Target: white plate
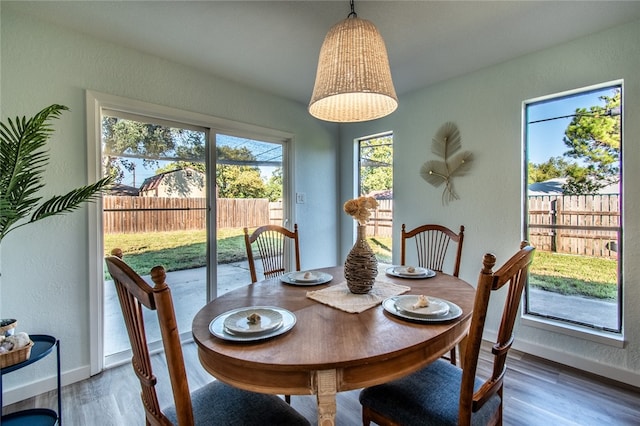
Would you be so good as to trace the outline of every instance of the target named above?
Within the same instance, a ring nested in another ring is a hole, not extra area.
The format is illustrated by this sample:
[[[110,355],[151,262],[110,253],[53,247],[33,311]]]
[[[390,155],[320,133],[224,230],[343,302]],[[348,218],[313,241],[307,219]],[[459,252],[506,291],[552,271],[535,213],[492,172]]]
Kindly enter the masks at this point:
[[[296,324],[296,316],[291,312],[285,309],[269,306],[253,307],[253,309],[267,309],[277,311],[282,317],[282,322],[280,326],[266,332],[254,334],[231,334],[225,330],[224,322],[229,316],[238,311],[243,311],[250,308],[241,308],[230,311],[220,315],[213,319],[209,325],[209,330],[211,334],[223,340],[239,342],[250,342],[268,339],[288,332]]]
[[[319,277],[319,274],[315,272],[311,271],[304,271],[300,272],[295,272],[289,273],[289,277],[293,280],[303,282],[313,282],[318,281]]]
[[[389,275],[402,278],[417,279],[421,279],[430,278],[436,276],[436,272],[430,269],[420,268],[423,271],[422,274],[408,273],[400,273],[396,270],[399,268],[407,268],[405,267],[389,267],[384,271]]]
[[[418,322],[431,323],[447,322],[457,318],[462,315],[462,309],[454,303],[444,300],[443,301],[449,305],[449,311],[446,315],[436,316],[429,316],[417,315],[409,312],[405,312],[399,309],[396,304],[399,296],[394,296],[384,300],[382,304],[384,310],[395,316],[412,321]]]
[[[397,266],[394,268],[394,272],[400,275],[407,275],[411,276],[418,275],[423,275],[427,274],[427,269],[420,267],[413,267],[413,271],[410,270],[411,266]]]
[[[396,302],[396,306],[399,310],[417,315],[428,316],[437,316],[446,315],[449,311],[449,306],[447,303],[440,299],[432,297],[428,297],[429,305],[425,307],[415,308],[414,307],[420,297],[416,295],[405,295],[403,296],[399,296]]]
[[[236,334],[247,334],[262,333],[273,330],[281,325],[283,320],[282,316],[278,311],[268,308],[255,308],[244,308],[231,313],[224,321],[225,328]],[[250,323],[248,317],[254,314],[260,315],[260,320],[255,323]]]
[[[280,277],[282,282],[293,285],[304,286],[308,286],[324,284],[329,282],[333,279],[332,275],[323,272],[315,271],[306,271],[313,274],[315,278],[309,279],[312,277],[304,278],[305,272],[294,272],[286,273]]]

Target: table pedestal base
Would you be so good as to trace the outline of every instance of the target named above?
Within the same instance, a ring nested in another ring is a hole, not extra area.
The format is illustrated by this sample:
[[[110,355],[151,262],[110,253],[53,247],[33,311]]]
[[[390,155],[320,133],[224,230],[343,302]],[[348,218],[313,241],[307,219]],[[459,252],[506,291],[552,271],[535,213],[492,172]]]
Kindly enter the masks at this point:
[[[336,397],[337,389],[336,370],[322,370],[316,372],[316,391],[318,407],[318,426],[335,426],[336,406]]]

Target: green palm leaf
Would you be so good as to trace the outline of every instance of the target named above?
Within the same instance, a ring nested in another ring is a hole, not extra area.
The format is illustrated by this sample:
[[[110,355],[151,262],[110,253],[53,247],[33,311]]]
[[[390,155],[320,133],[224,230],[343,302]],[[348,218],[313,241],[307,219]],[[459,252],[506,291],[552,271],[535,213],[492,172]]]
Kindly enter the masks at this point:
[[[43,173],[50,158],[45,147],[53,131],[50,120],[60,117],[61,113],[68,110],[66,106],[55,104],[44,109],[31,118],[18,117],[14,120],[8,119],[6,123],[0,123],[0,195],[0,241],[11,231],[32,222],[54,215],[72,211],[85,201],[90,201],[100,194],[111,182],[110,178],[102,179],[94,184],[76,189],[63,196],[55,196],[38,207],[42,198],[38,194],[44,186]],[[28,221],[19,223],[35,210]]]
[[[94,184],[75,189],[64,195],[54,196],[42,204],[33,214],[29,223],[51,216],[70,212],[79,208],[82,203],[94,200],[99,197],[102,190],[111,183],[111,178],[107,177],[98,181]]]

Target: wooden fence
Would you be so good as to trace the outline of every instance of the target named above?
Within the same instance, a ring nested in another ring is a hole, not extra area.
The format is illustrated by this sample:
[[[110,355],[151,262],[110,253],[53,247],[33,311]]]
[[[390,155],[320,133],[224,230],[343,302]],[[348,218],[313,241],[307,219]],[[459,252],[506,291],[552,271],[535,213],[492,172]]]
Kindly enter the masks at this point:
[[[367,227],[367,236],[392,237],[392,226],[393,204],[393,200],[378,200],[378,208],[373,212]]]
[[[104,196],[103,201],[103,224],[105,233],[127,233],[206,229],[206,198],[177,198],[122,196]],[[268,223],[282,223],[282,210],[281,203],[271,203],[266,199],[217,199],[216,206],[217,228],[240,227],[253,227]]]
[[[119,196],[104,196],[103,201],[103,219],[104,233],[132,233],[206,229],[206,198],[178,198]],[[282,225],[283,217],[282,202],[270,202],[266,199],[230,199],[218,198],[216,204],[217,228],[257,227],[266,223]],[[379,208],[373,213],[371,223],[367,231],[368,235],[391,237],[392,228],[392,200],[381,200]]]
[[[599,257],[616,258],[620,231],[619,195],[593,195],[571,196],[554,195],[550,196],[529,196],[529,238],[531,243],[540,250],[555,252]]]
[[[620,228],[619,195],[564,196],[529,196],[529,238],[531,243],[540,250],[600,257],[616,258]],[[204,229],[206,222],[206,200],[202,198],[162,198],[115,196],[104,196],[104,233],[125,233]],[[267,223],[282,224],[282,203],[271,203],[266,199],[216,199],[217,228],[255,227]],[[368,236],[392,237],[393,200],[379,200],[379,207],[372,215],[367,231]]]

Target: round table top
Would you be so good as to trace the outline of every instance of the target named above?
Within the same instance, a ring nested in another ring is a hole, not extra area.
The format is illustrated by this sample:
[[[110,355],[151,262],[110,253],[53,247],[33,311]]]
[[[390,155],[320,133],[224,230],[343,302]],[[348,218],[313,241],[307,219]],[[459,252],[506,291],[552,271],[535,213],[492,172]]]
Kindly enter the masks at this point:
[[[317,290],[344,282],[343,267],[316,269],[330,274],[334,277],[330,283],[316,286],[296,286],[283,283],[279,278],[268,279],[230,292],[210,302],[197,313],[192,324],[193,337],[198,346],[201,363],[214,376],[237,387],[269,393],[306,394],[311,393],[313,373],[322,370],[339,370],[338,390],[348,390],[384,382],[410,373],[438,358],[464,337],[470,322],[475,292],[474,288],[461,279],[442,273],[427,279],[406,279],[379,274],[379,279],[410,287],[406,294],[422,294],[450,301],[458,305],[464,313],[458,318],[446,323],[414,323],[387,313],[380,304],[361,313],[349,313],[326,305],[306,297],[308,291]],[[276,306],[293,312],[297,319],[295,326],[287,332],[267,340],[252,342],[234,342],[221,339],[209,333],[209,325],[214,318],[233,309],[252,306]]]

